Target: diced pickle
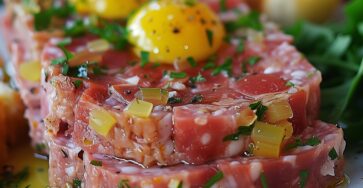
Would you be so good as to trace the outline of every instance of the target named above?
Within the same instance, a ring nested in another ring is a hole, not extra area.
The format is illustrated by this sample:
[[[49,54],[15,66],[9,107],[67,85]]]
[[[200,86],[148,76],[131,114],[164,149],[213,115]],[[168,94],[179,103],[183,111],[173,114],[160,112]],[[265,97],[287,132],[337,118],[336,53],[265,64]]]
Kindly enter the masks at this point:
[[[103,52],[109,50],[111,47],[110,43],[107,41],[103,39],[96,39],[98,40],[94,40],[87,43],[87,47],[90,52]]]
[[[39,82],[41,77],[41,70],[42,68],[40,62],[36,61],[32,62],[26,62],[21,64],[19,68],[19,72],[21,77],[26,80],[34,82]]]
[[[241,126],[249,126],[253,124],[256,120],[257,119],[257,115],[249,108],[244,108],[246,109],[241,110],[239,114],[237,114],[236,119],[238,125]]]
[[[285,129],[282,127],[281,127],[274,125],[257,121],[255,124],[255,127],[254,127],[251,135],[252,139],[255,143],[257,142],[261,142],[273,144],[281,144],[285,134]]]
[[[89,120],[89,124],[90,128],[99,134],[105,136],[107,136],[110,130],[117,122],[113,115],[102,108],[98,108],[93,110],[90,112]]]
[[[257,142],[256,141],[255,146],[253,150],[253,153],[255,156],[266,157],[276,158],[279,157],[280,153],[280,144],[272,144],[261,142]]]
[[[280,127],[283,127],[285,131],[285,134],[284,139],[288,139],[292,136],[293,132],[293,128],[292,123],[286,120],[280,122],[279,121],[276,125]]]
[[[269,105],[267,110],[265,113],[265,120],[270,123],[274,123],[291,118],[293,115],[293,113],[288,101],[284,100],[280,101],[278,101],[273,103]]]
[[[140,96],[142,100],[147,101],[154,104],[155,105],[163,105],[167,104],[168,98],[168,93],[166,90],[159,88],[140,88],[141,94],[141,96]]]
[[[130,115],[132,115],[144,118],[148,118],[150,115],[153,108],[153,104],[149,102],[141,100],[134,99],[130,104],[129,104],[125,110],[125,112],[129,114]]]

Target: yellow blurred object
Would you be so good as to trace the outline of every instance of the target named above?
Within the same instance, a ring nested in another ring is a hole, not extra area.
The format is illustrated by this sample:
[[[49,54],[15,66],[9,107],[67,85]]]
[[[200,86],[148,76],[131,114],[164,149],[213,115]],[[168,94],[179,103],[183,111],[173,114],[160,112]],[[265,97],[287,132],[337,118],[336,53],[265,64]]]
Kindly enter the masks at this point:
[[[129,104],[125,110],[125,112],[131,115],[137,116],[143,118],[148,118],[150,115],[153,108],[153,104],[149,102],[144,101],[135,99]]]
[[[264,119],[268,122],[273,124],[280,121],[289,119],[290,118],[293,116],[293,113],[289,103],[287,100],[280,100],[282,101],[278,101],[271,103],[273,104],[268,105],[268,108],[266,112],[265,113]]]
[[[257,121],[253,130],[251,134],[251,138],[255,144],[255,147],[253,153],[255,156],[272,157],[279,157],[280,153],[281,144],[285,135],[285,129],[282,127],[265,123]]]
[[[99,108],[95,109],[90,112],[89,121],[89,125],[91,129],[92,129],[99,134],[105,136],[107,136],[110,130],[117,122],[115,118],[108,112],[104,109],[102,108]]]
[[[292,123],[287,121],[288,120],[283,120],[285,121],[278,122],[276,125],[280,127],[283,127],[285,131],[284,140],[285,138],[285,140],[290,138],[293,134],[293,128]]]
[[[155,105],[163,105],[167,104],[168,98],[168,93],[166,90],[159,88],[140,88],[141,94],[141,100],[147,101],[152,103]]]
[[[141,6],[144,1],[145,0],[87,0],[89,4],[89,9],[92,13],[96,14],[101,17],[108,19],[123,19],[127,17],[133,11],[140,6]]]
[[[263,12],[271,19],[280,23],[285,24],[291,24],[297,21],[302,19],[306,19],[311,21],[320,23],[325,21],[330,18],[340,5],[341,1],[339,0],[245,0],[252,8]]]
[[[20,63],[19,72],[20,76],[24,79],[28,81],[37,82],[39,82],[41,77],[41,70],[42,68],[40,62],[36,61],[32,62],[25,62],[21,64]]]
[[[203,60],[215,53],[222,43],[225,35],[225,31],[223,25],[216,14],[210,8],[204,4],[197,2],[191,5],[183,3],[185,1],[152,1],[137,11],[129,21],[127,25],[129,32],[129,40],[135,47],[134,52],[139,56],[143,50],[150,54],[150,61],[155,62],[172,64],[176,61],[186,61],[187,57],[191,57],[198,61]]]

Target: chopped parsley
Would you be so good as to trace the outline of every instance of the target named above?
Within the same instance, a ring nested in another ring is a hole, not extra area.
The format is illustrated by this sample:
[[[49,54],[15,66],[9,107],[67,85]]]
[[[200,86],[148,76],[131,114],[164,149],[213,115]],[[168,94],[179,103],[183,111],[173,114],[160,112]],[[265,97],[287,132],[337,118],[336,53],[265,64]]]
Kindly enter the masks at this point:
[[[70,22],[69,22],[65,25],[64,29],[63,29],[66,36],[74,37],[78,37],[83,35],[84,34],[88,31],[88,28],[84,22],[84,20],[82,19],[77,19]]]
[[[249,126],[239,126],[236,132],[232,134],[228,135],[223,138],[223,141],[234,141],[239,140],[240,136],[243,135],[251,135],[252,131],[254,127],[253,125]]]
[[[63,40],[58,42],[57,45],[59,47],[64,47],[70,44],[71,44],[72,40],[73,39],[68,37],[64,39]]]
[[[250,109],[252,110],[256,110],[256,112],[255,112],[258,118],[258,120],[261,120],[264,116],[264,114],[267,110],[268,109],[267,106],[264,106],[261,101],[260,101],[253,103],[249,105]]]
[[[92,160],[90,163],[91,165],[96,166],[102,166],[102,161]]]
[[[264,173],[265,172],[261,172],[260,176],[260,180],[262,187],[263,188],[268,188],[268,185],[266,177]]]
[[[257,56],[252,56],[248,58],[247,61],[250,66],[252,66],[256,64],[257,62],[261,60],[261,58]]]
[[[107,41],[112,44],[113,44],[114,48],[120,50],[124,49],[128,44],[128,42],[127,38],[128,34],[127,29],[118,23],[112,23],[104,21],[103,23],[102,21],[103,26],[102,28],[94,27],[92,27],[89,29],[91,33],[92,33],[99,36]]]
[[[120,180],[120,182],[118,184],[118,188],[131,188],[131,186],[129,184],[129,180],[128,180],[122,179],[124,180]]]
[[[68,73],[69,67],[68,62],[72,57],[73,59],[74,55],[62,46],[59,46],[63,52],[65,56],[63,57],[61,57],[54,59],[51,61],[51,65],[60,65],[62,68],[62,73],[63,75],[67,75]]]
[[[309,173],[307,170],[302,170],[299,174],[300,179],[299,180],[299,186],[300,188],[304,188],[308,179]]]
[[[286,83],[286,86],[291,87],[295,87],[295,84],[293,82],[289,81]]]
[[[338,158],[338,156],[337,152],[334,147],[329,151],[329,153],[328,154],[331,160],[334,160]]]
[[[82,181],[77,178],[75,178],[74,180],[73,178],[72,187],[73,188],[81,188]]]
[[[75,80],[74,79],[73,84],[75,87],[76,88],[80,88],[82,86],[83,82],[82,80]]]
[[[143,51],[142,50],[140,54],[141,60],[141,67],[143,67],[147,64],[149,63],[149,52]]]
[[[206,29],[206,33],[208,41],[209,46],[212,47],[213,45],[213,31],[212,31],[208,29]]]
[[[255,11],[251,11],[249,14],[245,15],[241,15],[237,20],[229,22],[228,21],[225,25],[227,31],[230,32],[236,31],[236,30],[241,28],[246,27],[259,31],[263,30],[263,26],[260,21],[260,17],[259,13]]]
[[[200,94],[196,94],[198,95],[194,95],[191,100],[191,103],[198,103],[202,102],[203,98],[204,97]]]
[[[23,169],[17,173],[14,173],[14,168],[13,166],[5,165],[5,167],[4,165],[0,174],[0,187],[19,187],[20,183],[27,179],[29,175],[29,168],[27,167]]]
[[[197,64],[194,58],[190,56],[190,57],[187,58],[188,63],[193,67],[196,67],[197,65]]]
[[[206,183],[207,184],[204,184],[203,188],[209,188],[211,187],[216,183],[222,179],[223,179],[224,175],[222,171],[217,171],[215,175],[210,178]]]
[[[227,11],[227,7],[226,0],[219,0],[219,6],[221,11],[223,12]]]
[[[175,79],[181,79],[187,77],[187,74],[184,72],[170,72],[170,78]]]
[[[206,80],[199,72],[198,75],[194,77],[191,77],[189,80],[190,84],[192,88],[195,87],[195,84],[201,82],[205,82]]]
[[[299,147],[306,146],[310,145],[308,146],[315,146],[320,144],[321,143],[320,139],[314,136],[310,138],[304,142],[299,138],[295,139],[295,141],[294,142],[287,145],[286,149],[288,150],[293,149]]]
[[[243,40],[239,40],[239,42],[236,48],[236,50],[238,53],[242,53],[244,51],[245,47],[244,41]]]
[[[182,99],[178,97],[171,97],[169,98],[167,103],[169,104],[173,104],[182,103]]]
[[[219,74],[223,71],[227,72],[228,75],[231,75],[232,73],[232,65],[233,61],[231,57],[227,57],[229,58],[226,58],[223,64],[217,67],[213,70],[211,74],[214,76],[215,76]]]

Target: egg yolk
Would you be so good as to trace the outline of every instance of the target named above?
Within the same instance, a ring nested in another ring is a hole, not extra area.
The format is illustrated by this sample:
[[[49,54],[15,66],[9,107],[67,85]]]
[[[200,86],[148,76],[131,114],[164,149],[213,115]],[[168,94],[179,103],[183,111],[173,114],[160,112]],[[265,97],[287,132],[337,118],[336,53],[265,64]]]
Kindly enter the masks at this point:
[[[71,0],[76,2],[74,3],[78,12],[88,12],[93,13],[103,18],[110,19],[121,19],[125,18],[134,10],[141,6],[141,4],[146,0]]]
[[[176,61],[184,61],[189,57],[193,57],[196,61],[204,60],[217,51],[223,40],[225,33],[223,24],[218,17],[209,7],[202,3],[186,4],[181,2],[171,1],[153,1],[144,6],[131,17],[127,25],[129,33],[129,42],[134,45],[134,50],[137,55],[140,55],[142,51],[149,52],[149,60],[153,62],[166,63],[172,63]]]

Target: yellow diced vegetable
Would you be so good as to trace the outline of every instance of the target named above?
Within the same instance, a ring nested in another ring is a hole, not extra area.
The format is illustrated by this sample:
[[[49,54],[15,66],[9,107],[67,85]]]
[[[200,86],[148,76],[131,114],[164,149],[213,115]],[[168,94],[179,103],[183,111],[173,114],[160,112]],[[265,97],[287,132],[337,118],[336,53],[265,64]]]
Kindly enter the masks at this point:
[[[293,115],[293,113],[289,103],[285,100],[281,101],[278,101],[273,103],[269,105],[267,110],[265,113],[265,120],[270,123],[275,123],[283,120],[287,120],[287,119],[292,117]]]
[[[280,156],[280,145],[275,144],[271,144],[262,142],[256,142],[255,145],[253,152],[253,153],[255,156],[266,157],[270,157],[275,158]]]
[[[166,90],[159,88],[140,88],[141,94],[141,99],[145,101],[147,101],[154,104],[154,105],[167,104],[168,98],[168,93]]]
[[[256,121],[257,117],[257,116],[250,108],[246,108],[242,110],[236,117],[237,124],[240,126],[249,126],[253,124]]]
[[[130,115],[139,116],[137,117],[147,118],[149,117],[151,113],[153,108],[153,104],[152,103],[141,100],[134,99],[129,105],[128,105],[125,111],[127,113]]]
[[[288,139],[292,136],[293,132],[293,128],[292,123],[286,120],[280,122],[279,121],[276,125],[280,127],[283,127],[285,131],[285,135],[284,139]]]
[[[111,44],[107,41],[103,39],[96,39],[98,40],[94,40],[87,43],[87,47],[90,52],[103,52],[109,50],[111,48]]]
[[[90,7],[89,0],[68,0],[72,3],[73,3],[78,13],[89,13],[90,11]]]
[[[281,144],[282,141],[285,134],[285,131],[283,127],[281,127],[257,121],[255,124],[255,128],[254,126],[251,136],[253,141],[256,142],[261,142],[273,144]]]
[[[101,108],[96,108],[98,109],[95,109],[90,112],[89,121],[89,125],[91,128],[92,129],[99,134],[105,136],[109,133],[110,129],[118,122],[116,120],[111,113],[107,112],[105,109]]]
[[[36,61],[32,62],[25,62],[20,65],[19,70],[20,75],[23,79],[34,82],[39,82],[41,77],[41,70],[42,68],[40,62]]]

